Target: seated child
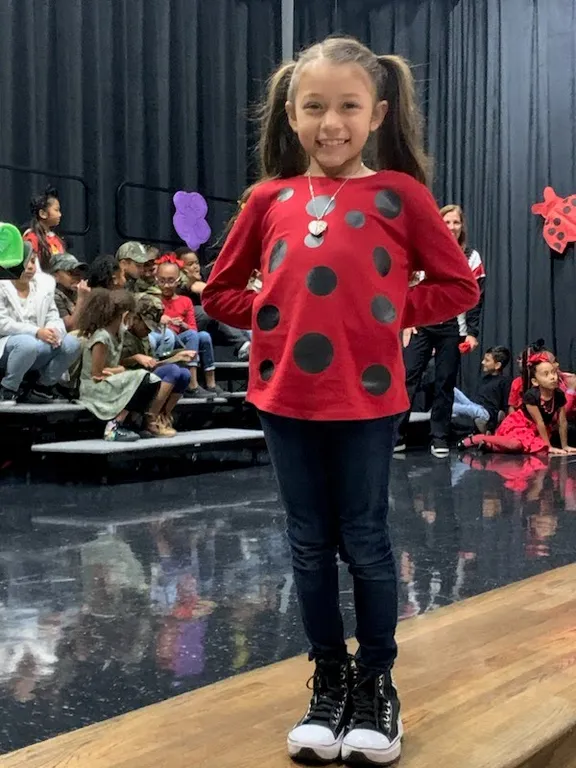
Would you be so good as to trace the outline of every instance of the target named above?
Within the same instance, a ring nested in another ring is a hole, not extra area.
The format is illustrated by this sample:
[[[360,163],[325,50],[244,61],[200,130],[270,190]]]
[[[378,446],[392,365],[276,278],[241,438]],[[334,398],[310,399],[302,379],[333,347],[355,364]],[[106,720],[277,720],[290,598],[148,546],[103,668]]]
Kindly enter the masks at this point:
[[[474,400],[469,399],[461,390],[455,388],[452,414],[453,418],[465,416],[473,419],[476,427],[480,433],[485,433],[488,428],[495,429],[507,409],[508,395],[510,384],[503,374],[510,360],[510,353],[508,349],[502,346],[495,346],[486,350],[482,362],[483,375],[479,383],[477,393]]]
[[[15,276],[20,269],[20,275],[12,280],[0,281],[0,403],[13,406],[22,395],[21,388],[24,379],[31,371],[35,374],[32,390],[24,396],[33,402],[48,403],[56,397],[55,387],[63,375],[80,355],[80,344],[78,339],[67,333],[55,303],[53,284],[45,279],[46,275],[38,275],[37,255],[26,241],[24,259],[18,270],[13,270]]]
[[[147,370],[153,370],[155,375],[162,381],[161,389],[169,393],[158,419],[165,436],[173,436],[177,433],[173,426],[173,411],[177,403],[189,387],[191,376],[189,369],[177,363],[189,363],[195,358],[195,352],[188,350],[181,350],[168,359],[160,362],[154,358],[148,337],[148,333],[158,331],[163,310],[159,298],[143,294],[136,298],[136,306],[128,321],[128,329],[124,336],[120,360],[122,365],[129,369],[143,368]]]
[[[100,255],[90,264],[87,277],[87,283],[89,288],[104,288],[109,290],[124,289],[126,283],[126,279],[122,267],[114,257],[110,255]]]
[[[566,412],[568,421],[576,421],[576,374],[560,371],[560,366],[553,352],[546,348],[545,343],[543,339],[539,339],[524,349],[520,356],[516,359],[521,373],[526,366],[526,362],[531,355],[538,354],[545,354],[557,370],[559,378],[559,388],[563,391],[566,396]],[[508,402],[508,412],[512,413],[521,407],[523,395],[523,380],[522,375],[515,377],[511,385]]]
[[[566,410],[566,397],[559,387],[559,379],[555,364],[551,362],[547,352],[541,352],[528,358],[523,378],[524,386],[523,402],[521,408],[509,414],[499,426],[494,436],[478,435],[467,438],[459,443],[460,448],[480,447],[486,451],[533,454],[543,452],[554,454],[575,453],[576,449],[568,446]],[[550,439],[552,432],[557,429],[560,434],[561,449],[551,446]]]
[[[161,379],[144,369],[128,370],[119,365],[123,336],[125,332],[124,324],[135,304],[133,296],[123,291],[110,291],[96,287],[91,292],[78,321],[80,335],[85,339],[80,380],[80,402],[100,419],[106,422],[103,439],[111,441],[130,442],[138,440],[140,435],[122,426],[129,412],[145,416],[145,431],[142,436],[168,436],[159,418],[172,389],[162,386]]]
[[[204,398],[220,395],[224,392],[216,383],[214,353],[211,337],[209,333],[197,330],[194,308],[189,297],[177,295],[179,285],[181,264],[173,254],[166,254],[158,260],[156,281],[161,291],[161,299],[163,307],[162,325],[167,327],[162,331],[149,336],[153,351],[159,356],[173,351],[177,345],[197,353],[190,364],[191,382],[188,394],[193,397]],[[200,360],[205,374],[206,390],[198,385],[197,369]]]

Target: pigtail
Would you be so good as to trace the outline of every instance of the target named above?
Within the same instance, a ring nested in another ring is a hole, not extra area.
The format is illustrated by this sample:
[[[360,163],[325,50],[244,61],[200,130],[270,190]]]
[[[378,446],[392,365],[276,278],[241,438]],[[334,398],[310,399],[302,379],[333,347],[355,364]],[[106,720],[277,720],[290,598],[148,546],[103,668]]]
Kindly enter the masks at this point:
[[[423,120],[416,102],[414,80],[408,64],[404,58],[393,55],[382,55],[377,57],[383,72],[383,89],[381,97],[388,102],[388,111],[384,120],[377,132],[377,160],[379,168],[407,173],[420,182],[426,184],[430,181],[430,161],[423,148]]]
[[[48,272],[50,267],[51,253],[50,248],[47,241],[45,229],[37,218],[33,218],[30,223],[30,229],[36,237],[38,245],[37,253],[37,257],[41,268],[44,272]]]
[[[531,378],[530,367],[528,363],[528,359],[532,353],[531,347],[527,347],[522,351],[521,360],[522,393],[526,393],[531,387]]]
[[[283,63],[269,80],[266,99],[260,110],[260,121],[261,127],[259,147],[260,168],[262,180],[277,178],[288,178],[305,173],[308,164],[306,155],[295,133],[290,126],[286,109],[291,81],[296,65],[294,61]]]

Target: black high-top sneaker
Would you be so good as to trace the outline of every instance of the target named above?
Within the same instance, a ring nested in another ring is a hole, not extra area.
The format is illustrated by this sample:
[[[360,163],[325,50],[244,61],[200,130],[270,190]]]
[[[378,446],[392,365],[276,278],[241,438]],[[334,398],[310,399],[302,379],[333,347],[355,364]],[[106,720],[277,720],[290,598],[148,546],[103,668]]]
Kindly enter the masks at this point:
[[[308,686],[312,680],[313,693],[307,712],[288,734],[287,744],[289,756],[296,760],[312,761],[329,763],[339,758],[343,738],[349,722],[351,711],[351,694],[354,671],[352,660],[346,661],[316,659],[315,675],[308,681]]]
[[[403,731],[400,715],[400,703],[390,672],[379,674],[363,671],[360,667],[358,682],[352,692],[352,714],[349,727],[343,741],[341,753],[343,761],[351,765],[388,765],[399,758],[401,751],[401,742]]]

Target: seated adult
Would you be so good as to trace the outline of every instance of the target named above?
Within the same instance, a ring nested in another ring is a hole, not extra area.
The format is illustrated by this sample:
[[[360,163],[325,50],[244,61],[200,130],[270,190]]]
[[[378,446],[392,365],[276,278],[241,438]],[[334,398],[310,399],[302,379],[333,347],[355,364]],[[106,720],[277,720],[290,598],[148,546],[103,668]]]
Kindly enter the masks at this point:
[[[126,278],[122,268],[114,256],[110,255],[101,255],[92,262],[89,267],[87,277],[87,284],[90,289],[97,288],[103,288],[108,290],[123,289],[126,283]]]
[[[36,255],[29,244],[25,244],[25,256],[20,275],[13,280],[0,282],[0,402],[15,404],[21,395],[20,390],[25,376],[30,372],[37,373],[31,391],[26,397],[36,402],[49,402],[55,398],[55,385],[80,354],[80,343],[77,338],[67,333],[55,304],[54,295],[46,281],[36,279],[37,271]]]
[[[239,361],[248,360],[251,341],[249,332],[231,327],[212,318],[206,313],[202,305],[201,297],[206,284],[197,254],[187,247],[181,247],[175,251],[176,258],[184,264],[182,269],[183,277],[178,293],[186,296],[192,300],[198,331],[207,331],[216,343],[233,346]]]
[[[149,259],[142,266],[142,276],[136,280],[134,284],[134,293],[157,293],[156,288],[156,273],[157,267],[156,260],[161,256],[160,249],[152,245],[145,246]]]
[[[85,278],[88,266],[85,262],[79,262],[73,254],[63,253],[52,256],[50,261],[49,270],[56,282],[55,297],[56,306],[67,331],[77,330],[78,317],[84,306],[90,291]]]
[[[143,277],[144,265],[148,262],[153,261],[155,257],[153,252],[149,250],[141,243],[133,241],[129,241],[121,245],[116,253],[116,258],[126,278],[126,283],[124,289],[134,293],[137,292],[137,281]]]

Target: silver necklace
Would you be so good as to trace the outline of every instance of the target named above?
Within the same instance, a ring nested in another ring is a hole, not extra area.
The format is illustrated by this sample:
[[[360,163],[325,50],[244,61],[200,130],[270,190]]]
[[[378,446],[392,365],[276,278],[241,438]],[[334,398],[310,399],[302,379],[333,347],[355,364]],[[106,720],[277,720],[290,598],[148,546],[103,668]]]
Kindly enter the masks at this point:
[[[364,167],[364,163],[362,163],[357,173],[344,179],[344,180],[328,201],[322,212],[318,215],[316,198],[312,183],[310,171],[306,173],[311,200],[313,204],[314,213],[316,218],[308,223],[308,231],[315,237],[319,238],[327,231],[328,223],[324,219],[324,217],[337,196],[349,179],[359,174]]]

